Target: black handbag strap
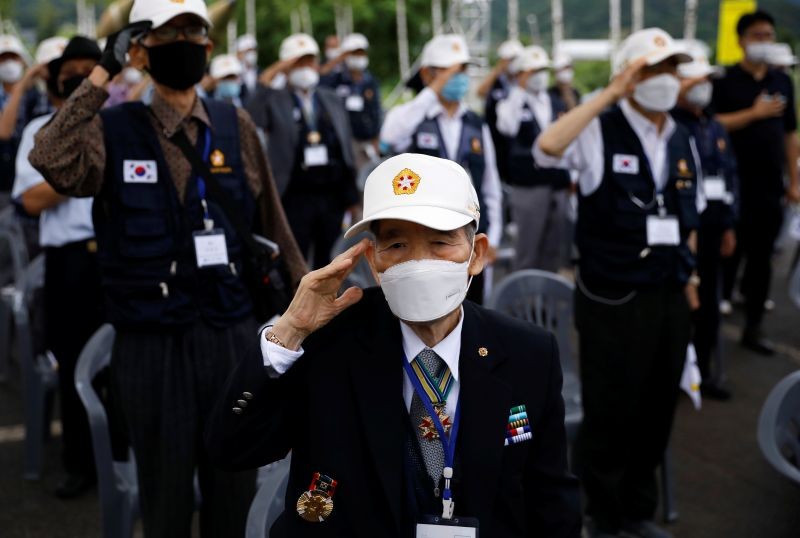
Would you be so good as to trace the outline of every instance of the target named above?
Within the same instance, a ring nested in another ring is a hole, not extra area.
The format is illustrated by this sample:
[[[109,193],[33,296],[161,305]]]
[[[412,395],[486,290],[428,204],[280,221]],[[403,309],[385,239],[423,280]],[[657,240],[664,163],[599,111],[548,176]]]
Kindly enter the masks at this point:
[[[200,155],[199,151],[192,144],[183,129],[179,129],[168,139],[180,149],[191,165],[193,171],[204,179],[208,191],[212,198],[220,207],[234,228],[237,234],[252,256],[259,257],[266,246],[262,247],[252,236],[252,231],[248,229],[240,212],[236,208],[233,201],[225,190],[221,187]]]

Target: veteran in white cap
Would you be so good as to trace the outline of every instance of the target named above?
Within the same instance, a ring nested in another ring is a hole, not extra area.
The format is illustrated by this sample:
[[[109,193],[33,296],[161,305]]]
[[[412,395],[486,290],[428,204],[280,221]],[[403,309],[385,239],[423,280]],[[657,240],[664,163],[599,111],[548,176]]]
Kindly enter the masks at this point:
[[[464,37],[458,34],[441,34],[430,40],[423,49],[420,76],[426,87],[411,101],[397,106],[388,112],[380,134],[381,143],[387,145],[395,153],[405,152],[420,153],[452,160],[466,169],[472,180],[484,211],[479,230],[487,233],[491,247],[490,258],[494,256],[494,249],[499,245],[503,232],[502,211],[502,195],[494,145],[490,131],[482,117],[468,107],[466,100],[471,84],[467,69],[471,61],[468,46]],[[484,279],[479,277],[470,295],[473,300],[480,301],[484,291]]]
[[[486,263],[487,235],[475,232],[482,218],[476,192],[465,169],[451,161],[421,154],[402,154],[384,161],[368,176],[364,196],[364,217],[347,232],[348,237],[369,230],[372,234],[319,270],[305,276],[287,312],[272,326],[265,327],[244,357],[219,401],[207,429],[206,443],[215,462],[232,470],[260,467],[292,454],[284,510],[272,530],[272,537],[309,537],[324,533],[340,536],[432,536],[437,530],[464,535],[514,536],[578,537],[581,530],[577,483],[567,470],[560,364],[554,338],[539,329],[466,301],[467,288]],[[363,255],[380,283],[378,288],[341,290],[344,281]]]
[[[209,73],[214,82],[214,98],[226,101],[238,107],[242,107],[242,76],[244,72],[244,67],[236,55],[228,54],[223,54],[215,57],[210,63]]]
[[[671,535],[653,523],[657,502],[655,474],[669,437],[690,331],[690,310],[696,307],[699,280],[695,268],[696,231],[705,202],[701,187],[703,171],[689,132],[668,113],[677,103],[681,85],[677,75],[678,66],[692,59],[663,29],[649,28],[633,33],[623,42],[615,58],[611,84],[596,97],[565,114],[538,137],[534,150],[537,165],[573,169],[578,175],[578,217],[575,240],[579,253],[576,298],[576,325],[579,333],[584,419],[576,447],[595,536],[616,536],[621,532],[644,537],[663,538]]]
[[[244,34],[237,39],[236,44],[236,55],[243,67],[242,79],[243,83],[242,94],[242,98],[245,100],[256,91],[258,80],[258,44],[256,38],[251,34]]]

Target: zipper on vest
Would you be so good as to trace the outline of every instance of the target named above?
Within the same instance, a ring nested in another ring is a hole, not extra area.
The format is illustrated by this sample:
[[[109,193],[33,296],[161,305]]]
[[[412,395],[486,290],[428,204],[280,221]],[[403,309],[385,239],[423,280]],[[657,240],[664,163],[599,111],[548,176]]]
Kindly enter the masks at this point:
[[[169,271],[171,276],[175,276],[177,273],[177,261],[172,261],[170,267],[170,271]]]
[[[229,265],[229,267],[231,272],[234,276],[238,276],[238,272],[237,270],[234,262],[230,262]]]

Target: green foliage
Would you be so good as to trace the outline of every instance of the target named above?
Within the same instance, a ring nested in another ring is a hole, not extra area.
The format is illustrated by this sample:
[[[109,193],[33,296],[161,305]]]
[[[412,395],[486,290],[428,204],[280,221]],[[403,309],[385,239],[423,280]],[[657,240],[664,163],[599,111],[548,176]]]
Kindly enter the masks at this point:
[[[608,62],[598,61],[582,61],[575,63],[574,67],[575,71],[575,84],[581,94],[585,94],[607,85],[610,77],[610,66]]]

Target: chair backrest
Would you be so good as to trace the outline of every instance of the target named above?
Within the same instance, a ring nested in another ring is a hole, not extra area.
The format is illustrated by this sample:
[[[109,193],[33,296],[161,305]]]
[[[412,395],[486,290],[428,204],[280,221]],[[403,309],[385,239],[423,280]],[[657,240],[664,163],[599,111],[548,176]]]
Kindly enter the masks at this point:
[[[247,521],[245,538],[264,538],[269,535],[270,529],[276,520],[284,510],[286,491],[291,463],[291,453],[286,458],[259,469],[258,478],[258,489],[250,508]]]
[[[780,381],[772,390],[766,400],[760,414],[757,433],[758,442],[764,456],[771,465],[783,475],[800,484],[800,369],[790,374]]]
[[[363,288],[373,287],[377,285],[368,263],[363,256],[357,264],[344,283],[348,286],[357,286]],[[346,239],[341,235],[332,248],[331,255],[332,259],[341,254],[364,239],[370,236],[367,232],[363,232],[353,237]]]
[[[126,536],[132,528],[132,513],[135,512],[138,499],[138,485],[136,481],[135,466],[132,456],[128,462],[114,462],[107,416],[103,404],[91,383],[100,371],[109,366],[116,330],[108,323],[98,329],[85,345],[78,359],[74,379],[76,389],[88,415],[92,439],[103,522],[104,536]]]
[[[498,284],[487,303],[487,307],[530,322],[554,333],[558,342],[562,365],[565,374],[575,372],[572,338],[573,325],[573,305],[574,285],[566,279],[556,274],[540,270],[530,269],[514,272]]]

